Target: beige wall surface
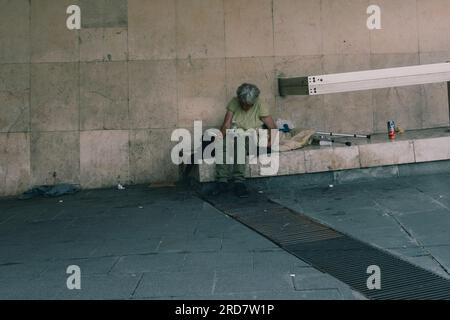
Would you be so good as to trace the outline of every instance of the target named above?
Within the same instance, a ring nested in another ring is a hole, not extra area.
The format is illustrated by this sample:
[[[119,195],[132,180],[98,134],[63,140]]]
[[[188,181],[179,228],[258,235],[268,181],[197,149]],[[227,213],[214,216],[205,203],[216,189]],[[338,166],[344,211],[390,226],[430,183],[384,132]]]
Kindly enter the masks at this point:
[[[290,119],[299,127],[309,127],[324,131],[357,131],[363,133],[384,132],[387,120],[392,119],[406,129],[430,128],[449,125],[449,110],[445,83],[318,96],[278,96],[277,76],[300,76],[450,61],[450,0],[103,0],[0,0],[0,196],[17,194],[34,185],[62,183],[76,183],[88,189],[118,184],[162,182],[177,180],[178,170],[170,161],[171,133],[176,128],[192,128],[194,120],[204,120],[204,126],[216,127],[222,121],[226,104],[241,82],[253,82],[262,89],[262,98],[270,107],[274,118]],[[368,30],[366,8],[372,4],[381,6],[381,30]],[[81,30],[68,30],[66,9],[70,4],[81,7]]]

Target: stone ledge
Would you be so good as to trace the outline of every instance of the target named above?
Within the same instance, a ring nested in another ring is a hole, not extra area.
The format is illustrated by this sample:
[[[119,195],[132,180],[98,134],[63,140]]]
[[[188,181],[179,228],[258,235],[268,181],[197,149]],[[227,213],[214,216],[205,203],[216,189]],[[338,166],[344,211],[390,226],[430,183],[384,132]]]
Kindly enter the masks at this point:
[[[374,134],[370,140],[350,138],[341,140],[353,142],[351,148],[342,144],[331,146],[311,146],[301,149],[280,153],[280,164],[277,176],[324,172],[330,172],[353,169],[359,169],[435,161],[450,160],[450,128],[440,128],[409,131],[397,136],[396,140],[390,141],[386,134]],[[215,171],[215,165],[200,164],[194,174],[196,179],[200,182],[209,182],[214,181]],[[247,165],[246,178],[262,177],[260,173],[260,165]]]

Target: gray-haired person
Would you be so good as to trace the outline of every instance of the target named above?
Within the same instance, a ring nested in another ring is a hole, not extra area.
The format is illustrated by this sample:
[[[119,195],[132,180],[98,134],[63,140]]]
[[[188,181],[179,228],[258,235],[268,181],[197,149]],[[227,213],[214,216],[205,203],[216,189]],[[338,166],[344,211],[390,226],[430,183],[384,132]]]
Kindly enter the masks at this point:
[[[259,98],[260,92],[259,88],[253,84],[245,83],[240,85],[236,92],[236,96],[231,99],[227,106],[227,110],[221,130],[223,137],[226,137],[226,130],[231,128],[233,123],[234,128],[246,130],[251,129],[260,129],[264,124],[267,129],[277,129],[276,125],[270,115],[268,106],[261,102]],[[216,185],[213,194],[217,195],[222,193],[228,191],[229,182],[233,180],[233,188],[236,195],[240,197],[248,197],[248,190],[244,182],[245,164],[237,164],[235,160],[233,164],[216,164]],[[270,133],[269,135],[269,147],[270,145]]]

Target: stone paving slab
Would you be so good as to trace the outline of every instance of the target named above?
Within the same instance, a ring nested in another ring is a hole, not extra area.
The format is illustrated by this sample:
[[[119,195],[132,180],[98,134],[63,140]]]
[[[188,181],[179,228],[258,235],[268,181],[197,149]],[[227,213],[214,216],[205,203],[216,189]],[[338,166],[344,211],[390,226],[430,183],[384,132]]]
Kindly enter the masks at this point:
[[[317,270],[278,247],[274,243],[218,211],[189,191],[175,188],[151,189],[138,185],[121,191],[109,189],[83,191],[77,194],[58,198],[21,201],[10,199],[0,200],[0,298],[10,299],[364,299],[345,284]],[[319,185],[315,188],[298,188],[265,190],[273,199],[341,231],[377,246],[436,273],[446,276],[450,265],[450,237],[447,230],[450,225],[450,212],[447,208],[450,186],[450,174],[442,175],[378,180],[369,182],[338,185],[331,188],[327,185]],[[81,268],[82,290],[76,291],[66,289],[66,267],[77,264]]]
[[[374,180],[369,182],[352,183],[332,186],[321,186],[305,189],[294,187],[287,192],[283,190],[267,190],[272,198],[276,201],[287,206],[335,229],[378,247],[389,251],[415,264],[448,278],[450,274],[449,266],[450,256],[446,251],[449,245],[450,237],[448,231],[450,227],[450,209],[446,204],[450,187],[450,174],[415,176]]]

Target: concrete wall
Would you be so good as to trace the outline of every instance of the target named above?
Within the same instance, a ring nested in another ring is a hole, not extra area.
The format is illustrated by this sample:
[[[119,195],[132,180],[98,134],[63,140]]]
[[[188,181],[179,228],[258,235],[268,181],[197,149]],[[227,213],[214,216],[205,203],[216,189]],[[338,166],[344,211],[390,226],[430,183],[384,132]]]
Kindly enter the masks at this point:
[[[220,125],[226,102],[233,96],[237,85],[244,81],[254,82],[261,87],[264,100],[269,104],[275,117],[291,118],[297,125],[325,130],[375,132],[385,130],[386,119],[393,119],[409,130],[449,125],[446,86],[440,84],[313,97],[277,97],[276,75],[297,76],[446,61],[450,59],[450,0],[174,0],[0,0],[0,195],[16,194],[33,185],[50,184],[61,182],[78,183],[85,187],[109,186],[118,183],[140,183],[176,180],[178,170],[170,161],[170,134],[175,127],[192,127],[193,120],[202,119],[209,126]],[[82,30],[70,32],[66,27],[66,7],[76,3],[82,8]],[[379,4],[382,9],[382,30],[369,31],[366,26],[368,4]]]

